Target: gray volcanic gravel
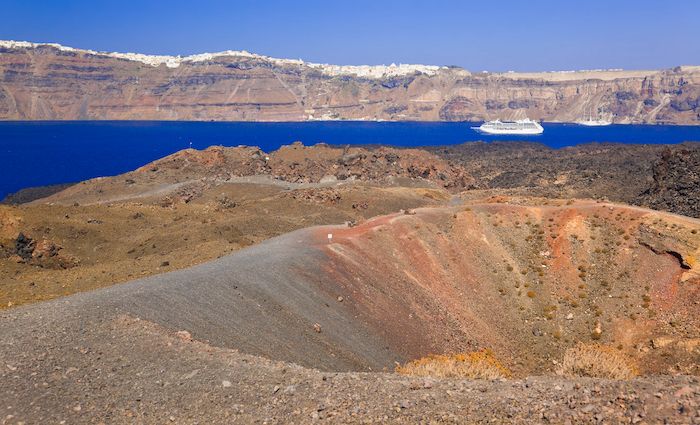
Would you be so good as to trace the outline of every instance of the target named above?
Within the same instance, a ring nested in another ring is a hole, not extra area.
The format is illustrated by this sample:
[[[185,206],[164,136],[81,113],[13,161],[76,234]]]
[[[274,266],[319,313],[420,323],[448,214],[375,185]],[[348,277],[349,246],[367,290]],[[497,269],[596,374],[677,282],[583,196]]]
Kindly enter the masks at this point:
[[[120,316],[99,325],[76,331],[68,328],[49,334],[42,328],[29,330],[22,340],[3,337],[0,348],[2,413],[1,423],[308,423],[325,420],[330,423],[615,423],[700,423],[700,380],[695,377],[652,377],[625,382],[589,379],[566,380],[554,377],[538,377],[521,380],[478,381],[405,377],[386,373],[334,373],[308,369],[283,362],[276,362],[190,340],[187,334],[172,332],[146,321],[127,316]],[[6,313],[2,316],[3,328],[17,320],[15,315]]]

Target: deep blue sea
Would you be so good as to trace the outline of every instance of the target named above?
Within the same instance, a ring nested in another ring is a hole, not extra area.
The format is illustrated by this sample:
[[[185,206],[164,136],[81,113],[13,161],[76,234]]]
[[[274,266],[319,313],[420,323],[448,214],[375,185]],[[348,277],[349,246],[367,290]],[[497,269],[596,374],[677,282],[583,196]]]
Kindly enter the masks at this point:
[[[447,145],[479,140],[513,140],[513,137],[489,136],[478,134],[470,128],[478,123],[374,122],[316,122],[294,123],[188,122],[81,121],[77,122],[0,122],[0,200],[9,193],[27,187],[79,181],[94,177],[119,174],[189,146],[200,149],[213,145],[235,146],[241,144],[258,146],[269,152],[284,144],[300,141],[307,145],[323,142],[331,144],[381,144],[403,146]],[[537,141],[556,148],[591,142],[645,143],[669,144],[687,141],[700,141],[700,126],[616,125],[604,127],[585,127],[572,124],[545,124],[545,133],[539,136],[519,136],[517,140]]]

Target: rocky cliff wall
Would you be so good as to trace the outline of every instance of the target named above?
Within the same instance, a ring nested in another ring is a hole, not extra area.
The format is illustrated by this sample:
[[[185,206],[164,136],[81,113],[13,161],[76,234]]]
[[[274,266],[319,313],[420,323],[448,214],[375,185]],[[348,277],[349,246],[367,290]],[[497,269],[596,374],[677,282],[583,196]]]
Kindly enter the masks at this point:
[[[412,120],[445,121],[529,118],[541,120],[566,122],[589,118],[607,118],[619,123],[653,123],[700,124],[700,67],[682,67],[660,71],[596,71],[519,74],[472,73],[460,68],[413,66],[367,67],[340,67],[269,58],[242,52],[230,52],[186,58],[99,53],[44,44],[0,42],[0,120],[194,120],[297,121],[320,119],[366,120]]]

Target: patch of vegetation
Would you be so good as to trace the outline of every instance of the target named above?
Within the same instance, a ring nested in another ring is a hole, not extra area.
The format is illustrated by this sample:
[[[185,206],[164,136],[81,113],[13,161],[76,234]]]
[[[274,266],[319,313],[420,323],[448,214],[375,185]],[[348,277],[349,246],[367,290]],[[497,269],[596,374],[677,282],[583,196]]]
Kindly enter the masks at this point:
[[[555,305],[548,305],[544,307],[544,316],[549,320],[553,319],[555,317],[558,307]]]
[[[397,366],[396,370],[397,374],[412,376],[453,377],[475,379],[491,379],[506,378],[512,376],[512,373],[496,359],[492,351],[486,349],[480,351],[450,355],[431,355],[409,362],[402,366]]]
[[[625,380],[631,379],[639,374],[636,364],[629,358],[614,348],[598,344],[586,344],[580,343],[566,351],[559,372],[563,375],[573,377],[589,377],[610,379]]]

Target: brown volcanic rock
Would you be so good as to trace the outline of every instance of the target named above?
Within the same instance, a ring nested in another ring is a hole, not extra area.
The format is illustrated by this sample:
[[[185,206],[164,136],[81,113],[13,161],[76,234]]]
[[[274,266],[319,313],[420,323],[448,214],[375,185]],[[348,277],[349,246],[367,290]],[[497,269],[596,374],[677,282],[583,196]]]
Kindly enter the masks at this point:
[[[340,147],[321,144],[308,147],[295,143],[268,154],[255,147],[211,147],[203,151],[184,150],[121,176],[96,179],[73,186],[45,199],[49,201],[74,202],[99,202],[149,196],[165,197],[173,194],[175,200],[190,200],[203,190],[229,180],[247,176],[266,176],[294,184],[332,184],[336,181],[362,181],[386,184],[403,184],[400,180],[429,183],[455,191],[475,188],[486,189],[503,189],[515,193],[562,198],[601,198],[665,210],[693,217],[700,217],[700,187],[697,177],[700,173],[700,143],[686,143],[671,146],[594,143],[559,149],[553,149],[541,144],[520,142],[473,142],[460,145],[414,149],[400,149],[384,147]]]
[[[612,117],[619,123],[673,123],[698,124],[700,119],[700,67],[682,67],[661,71],[593,71],[550,73],[472,74],[462,69],[442,67],[432,75],[419,72],[373,78],[335,72],[331,68],[315,67],[299,62],[281,61],[236,53],[212,57],[201,61],[181,61],[175,69],[165,65],[153,66],[136,60],[79,50],[64,50],[48,45],[29,47],[8,45],[0,48],[0,119],[107,119],[300,121],[310,119],[457,120],[512,119],[526,116],[546,121],[577,121],[590,114]]]
[[[227,148],[220,146],[212,146],[204,150],[185,149],[141,167],[134,171],[134,175],[154,173],[161,179],[177,178],[179,173],[182,177],[189,178],[193,176],[216,178],[222,178],[270,173],[265,160],[266,154],[256,147],[241,146],[234,148]]]
[[[399,149],[383,147],[369,149],[361,147],[350,147],[340,148],[322,144],[305,148],[300,142],[289,146],[284,146],[271,154],[269,164],[272,173],[286,181],[309,183],[319,183],[323,177],[332,176],[340,180],[383,181],[389,178],[401,178],[420,179],[436,183],[441,187],[457,189],[465,189],[474,183],[473,179],[460,169],[423,150],[417,149]]]
[[[23,221],[21,217],[13,212],[10,208],[6,208],[0,207],[0,240],[4,240],[13,239],[18,235],[23,225]]]
[[[243,177],[268,177],[279,183],[302,184],[333,184],[337,181],[351,181],[377,183],[393,185],[402,184],[402,179],[456,191],[474,187],[475,182],[462,168],[423,150],[411,149],[348,147],[337,147],[321,144],[307,147],[298,142],[268,154],[256,147],[241,146],[233,148],[214,146],[201,151],[187,149],[155,161],[136,170],[119,176],[93,179],[74,186],[36,202],[87,203],[121,201],[128,199],[154,197],[168,197],[167,204],[179,200],[187,202],[200,195],[206,189]]]

